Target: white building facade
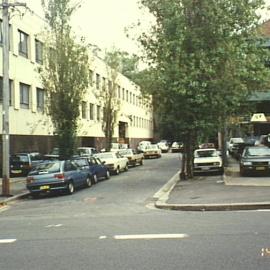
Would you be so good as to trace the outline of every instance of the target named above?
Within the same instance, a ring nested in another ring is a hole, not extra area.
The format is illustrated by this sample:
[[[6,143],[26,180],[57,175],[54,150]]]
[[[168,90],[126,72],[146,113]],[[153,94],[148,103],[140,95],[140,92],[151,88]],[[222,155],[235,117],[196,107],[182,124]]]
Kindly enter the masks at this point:
[[[43,45],[41,33],[44,29],[45,24],[43,20],[35,15],[28,13],[22,17],[18,16],[12,16],[10,23],[10,68],[9,72],[10,82],[10,149],[11,153],[23,151],[38,151],[45,154],[55,146],[54,131],[50,118],[46,113],[46,91],[42,85],[38,69],[42,63],[42,51]],[[153,136],[153,116],[151,100],[145,100],[142,95],[138,86],[121,74],[117,75],[117,99],[119,100],[120,108],[117,121],[114,132],[114,142],[128,143],[132,147],[136,147],[139,141],[144,140],[151,140]],[[81,114],[78,133],[79,141],[79,145],[86,146],[93,146],[99,149],[104,147],[104,134],[102,130],[102,103],[99,99],[97,94],[104,86],[108,86],[110,80],[107,75],[108,68],[102,60],[96,57],[91,57],[92,60],[89,67],[89,70],[92,76],[92,82],[84,97],[81,107]],[[0,46],[0,100],[2,103],[2,47]],[[2,34],[0,37],[0,45],[2,42]],[[0,119],[0,124],[2,128],[2,119]],[[2,21],[0,21],[1,25],[2,30]]]

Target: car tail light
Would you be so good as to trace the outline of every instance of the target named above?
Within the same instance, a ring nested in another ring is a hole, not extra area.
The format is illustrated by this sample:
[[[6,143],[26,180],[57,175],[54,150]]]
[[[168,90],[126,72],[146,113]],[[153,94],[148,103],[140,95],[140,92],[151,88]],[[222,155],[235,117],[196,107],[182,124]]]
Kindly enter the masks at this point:
[[[34,181],[34,177],[30,176],[28,176],[26,180],[27,184],[29,184],[33,182]]]
[[[55,174],[54,177],[55,178],[59,180],[63,180],[64,182],[65,178],[63,173],[58,173],[60,174]]]

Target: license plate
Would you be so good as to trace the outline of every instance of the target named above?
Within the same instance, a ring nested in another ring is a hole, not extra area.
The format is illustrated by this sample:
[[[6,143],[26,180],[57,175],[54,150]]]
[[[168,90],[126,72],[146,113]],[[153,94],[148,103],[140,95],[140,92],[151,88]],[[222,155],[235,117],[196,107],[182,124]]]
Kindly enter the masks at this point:
[[[11,170],[11,173],[16,173],[14,174],[18,173],[22,173],[22,170]]]
[[[256,170],[265,170],[267,168],[263,167],[256,167]]]
[[[209,167],[202,167],[201,169],[205,171],[209,170]]]
[[[46,185],[44,186],[40,186],[40,190],[47,190],[51,187],[47,185]]]

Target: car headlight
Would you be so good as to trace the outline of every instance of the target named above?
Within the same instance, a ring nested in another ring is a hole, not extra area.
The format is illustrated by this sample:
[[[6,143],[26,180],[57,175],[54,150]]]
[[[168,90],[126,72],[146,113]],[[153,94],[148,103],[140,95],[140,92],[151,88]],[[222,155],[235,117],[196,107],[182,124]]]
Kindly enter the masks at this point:
[[[251,166],[252,164],[252,162],[243,162],[242,164],[245,166]]]
[[[214,162],[214,165],[220,165],[220,162]]]

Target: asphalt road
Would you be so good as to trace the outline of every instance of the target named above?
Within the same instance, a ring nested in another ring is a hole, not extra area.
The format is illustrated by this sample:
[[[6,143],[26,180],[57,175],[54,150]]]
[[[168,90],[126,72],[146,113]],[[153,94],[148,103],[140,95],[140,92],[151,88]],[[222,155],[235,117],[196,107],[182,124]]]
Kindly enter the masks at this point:
[[[118,176],[113,176],[110,180],[101,182],[89,189],[82,189],[70,196],[51,196],[35,200],[28,198],[13,204],[0,212],[0,270],[55,269],[59,270],[80,269],[108,270],[119,270],[200,269],[211,270],[226,269],[231,270],[235,269],[240,270],[270,269],[270,236],[269,232],[270,212],[266,211],[206,212],[188,212],[157,210],[152,207],[152,196],[177,172],[179,165],[178,154],[164,154],[161,159],[146,160],[145,165],[130,169],[127,173],[123,173]]]

